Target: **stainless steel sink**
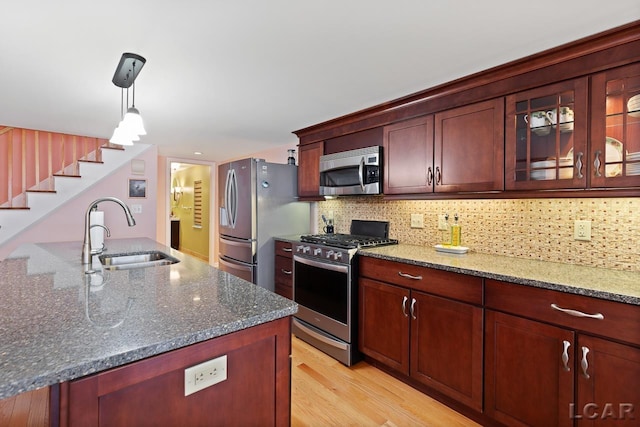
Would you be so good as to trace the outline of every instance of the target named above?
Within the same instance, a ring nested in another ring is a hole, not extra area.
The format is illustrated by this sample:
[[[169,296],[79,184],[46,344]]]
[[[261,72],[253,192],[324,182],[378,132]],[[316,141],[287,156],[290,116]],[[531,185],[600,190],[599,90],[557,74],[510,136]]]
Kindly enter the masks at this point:
[[[105,270],[112,270],[153,267],[174,264],[179,262],[181,260],[159,251],[141,251],[139,252],[113,254],[108,254],[100,255],[99,259]]]

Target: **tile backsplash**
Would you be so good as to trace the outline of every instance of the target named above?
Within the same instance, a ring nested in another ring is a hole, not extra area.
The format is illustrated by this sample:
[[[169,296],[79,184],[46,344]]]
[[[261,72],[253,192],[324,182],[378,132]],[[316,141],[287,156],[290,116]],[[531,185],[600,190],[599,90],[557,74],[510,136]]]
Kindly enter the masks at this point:
[[[322,229],[321,215],[333,211],[336,233],[348,233],[351,219],[380,220],[390,220],[390,237],[398,239],[401,243],[425,246],[432,246],[441,242],[442,232],[437,229],[438,215],[448,213],[450,217],[449,224],[453,223],[453,213],[459,213],[459,223],[462,227],[462,245],[475,252],[632,271],[640,271],[640,198],[497,199],[493,200],[428,200],[390,201],[372,197],[350,197],[324,201],[317,204],[319,222],[318,227]],[[592,241],[574,241],[574,220],[591,220]],[[420,229],[410,227],[411,214],[424,214],[424,228]]]

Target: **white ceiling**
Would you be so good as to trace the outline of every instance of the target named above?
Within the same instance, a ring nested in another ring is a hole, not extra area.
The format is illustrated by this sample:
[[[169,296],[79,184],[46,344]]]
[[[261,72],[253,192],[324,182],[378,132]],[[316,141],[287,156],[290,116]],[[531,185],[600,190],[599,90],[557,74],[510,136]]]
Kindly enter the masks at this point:
[[[0,27],[0,124],[35,129],[108,138],[120,119],[120,89],[110,82],[122,52],[135,52],[148,59],[136,81],[136,104],[144,119],[148,134],[140,141],[158,145],[161,156],[220,161],[295,142],[293,131],[406,95],[620,25],[640,19],[639,0],[578,0],[523,2],[508,0],[191,0],[115,0],[98,2],[83,0],[22,0],[3,3]]]

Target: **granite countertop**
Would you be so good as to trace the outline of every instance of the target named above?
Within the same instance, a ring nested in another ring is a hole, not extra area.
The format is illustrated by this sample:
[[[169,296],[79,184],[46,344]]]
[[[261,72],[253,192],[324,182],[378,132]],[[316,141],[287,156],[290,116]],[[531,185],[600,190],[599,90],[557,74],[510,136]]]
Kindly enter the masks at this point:
[[[159,250],[178,258],[180,262],[169,266],[103,271],[98,261],[92,265],[95,273],[85,274],[86,268],[81,265],[81,242],[29,244],[21,246],[0,264],[0,399],[45,386],[81,377],[297,313],[297,306],[294,302],[210,266],[206,263],[148,239],[114,239],[106,241],[108,253]]]
[[[434,248],[412,245],[400,244],[360,250],[359,255],[407,263],[427,267],[499,280],[525,285],[583,295],[631,304],[640,305],[640,273],[575,265],[470,252],[466,254],[452,254],[436,252]]]

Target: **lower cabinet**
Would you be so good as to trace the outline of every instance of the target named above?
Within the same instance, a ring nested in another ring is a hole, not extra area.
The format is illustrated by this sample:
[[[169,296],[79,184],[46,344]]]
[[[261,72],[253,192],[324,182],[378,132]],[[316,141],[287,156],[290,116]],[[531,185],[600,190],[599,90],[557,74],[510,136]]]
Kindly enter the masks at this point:
[[[291,241],[275,240],[275,248],[274,289],[275,293],[290,299],[293,299],[293,270],[292,247]]]
[[[574,369],[562,360],[568,360],[568,355],[563,349],[573,352],[575,337],[572,331],[514,316],[486,310],[486,342],[485,413],[491,417],[507,425],[516,426],[572,426],[573,421],[569,414],[570,405],[573,400]]]
[[[470,408],[468,414],[489,425],[563,427],[640,426],[640,306],[504,282],[364,256],[360,258],[359,281],[359,349],[370,359],[389,368],[414,385],[421,384]]]
[[[194,426],[235,425],[290,426],[290,383],[291,379],[290,360],[291,349],[290,318],[286,317],[237,332],[146,359],[107,371],[61,384],[59,388],[59,412],[59,426]],[[185,397],[185,369],[223,355],[227,355],[227,379]]]
[[[485,413],[493,419],[510,426],[628,426],[640,424],[640,307],[587,297],[487,280],[485,286],[486,321],[485,326]]]
[[[482,313],[481,302],[482,280],[474,277],[371,258],[362,258],[360,262],[359,297],[359,348],[361,352],[393,369],[466,405],[479,411],[482,409]],[[457,296],[463,297],[462,301],[453,298]]]

